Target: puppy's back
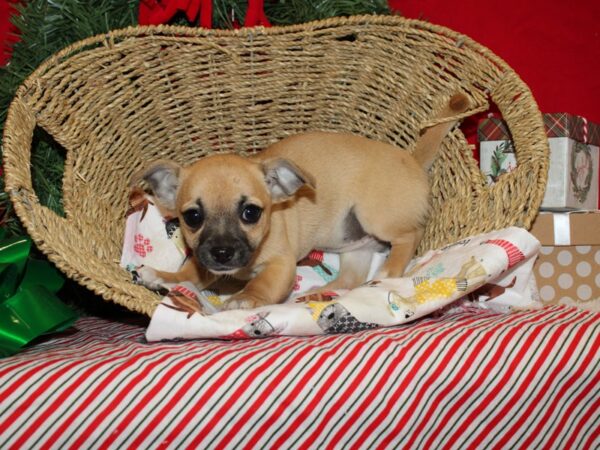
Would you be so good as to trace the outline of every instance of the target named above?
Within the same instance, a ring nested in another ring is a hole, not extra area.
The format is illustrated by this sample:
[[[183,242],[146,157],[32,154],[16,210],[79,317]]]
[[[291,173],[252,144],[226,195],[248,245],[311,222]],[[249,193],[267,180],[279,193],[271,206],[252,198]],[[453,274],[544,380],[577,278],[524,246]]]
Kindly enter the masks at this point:
[[[328,180],[339,188],[347,188],[354,185],[361,185],[363,189],[366,183],[371,184],[383,177],[390,176],[395,178],[402,177],[398,182],[419,183],[425,175],[420,165],[410,153],[385,143],[372,140],[354,134],[315,131],[288,137],[272,145],[260,153],[258,157],[262,160],[281,157],[291,160],[300,167],[313,175],[317,182],[317,190],[323,189],[322,184]]]
[[[292,136],[276,143],[254,157],[262,161],[274,158],[285,158],[290,160],[304,171],[309,173],[315,181],[315,188],[310,195],[298,195],[292,201],[295,207],[278,209],[273,215],[282,214],[286,221],[298,224],[295,244],[300,249],[299,254],[314,248],[333,249],[343,235],[349,214],[356,218],[365,232],[372,235],[371,224],[382,216],[394,217],[393,222],[405,229],[413,229],[421,226],[427,216],[429,185],[425,171],[408,152],[384,143],[349,134],[322,132],[310,132],[304,134]]]
[[[274,144],[259,154],[260,159],[281,158],[289,159],[313,176],[316,181],[316,202],[318,207],[335,212],[338,208],[345,209],[352,207],[359,199],[374,199],[387,198],[390,194],[401,193],[405,199],[407,209],[419,216],[425,213],[429,191],[429,186],[426,173],[417,161],[409,153],[391,145],[352,134],[325,132],[309,132],[286,138]]]

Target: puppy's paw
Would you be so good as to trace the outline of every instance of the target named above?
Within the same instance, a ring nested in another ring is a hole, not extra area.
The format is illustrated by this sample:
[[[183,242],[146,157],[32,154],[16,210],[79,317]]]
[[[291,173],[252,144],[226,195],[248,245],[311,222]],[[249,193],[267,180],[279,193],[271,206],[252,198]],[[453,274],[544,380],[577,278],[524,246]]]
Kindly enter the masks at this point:
[[[390,278],[390,273],[388,269],[384,267],[383,267],[376,273],[375,278],[378,279],[383,279]]]
[[[137,273],[137,278],[134,279],[136,283],[142,285],[151,290],[158,291],[162,290],[164,281],[161,277],[158,276],[156,271],[150,267],[146,266],[141,266],[135,270],[136,275]]]
[[[250,309],[265,305],[266,303],[262,300],[256,297],[241,292],[234,295],[227,299],[223,306],[225,310],[244,309]]]
[[[397,267],[389,267],[388,265],[384,265],[376,274],[374,278],[378,280],[390,278],[401,278],[404,274],[404,267],[399,268]]]

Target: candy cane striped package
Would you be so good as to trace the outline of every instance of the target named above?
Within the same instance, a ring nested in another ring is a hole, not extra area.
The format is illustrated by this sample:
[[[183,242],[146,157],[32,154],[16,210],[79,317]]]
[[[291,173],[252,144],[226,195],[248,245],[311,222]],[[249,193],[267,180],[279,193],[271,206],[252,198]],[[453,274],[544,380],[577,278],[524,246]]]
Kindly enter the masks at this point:
[[[390,279],[372,279],[364,285],[350,291],[311,292],[336,277],[339,266],[339,256],[315,251],[299,263],[293,292],[285,303],[265,306],[249,310],[222,310],[228,296],[218,289],[199,291],[191,282],[165,286],[169,292],[163,299],[154,313],[146,335],[147,340],[215,338],[226,339],[243,339],[276,335],[314,335],[336,333],[350,333],[373,328],[393,326],[412,321],[466,298],[477,300],[477,305],[507,312],[515,308],[536,308],[541,307],[531,269],[541,244],[524,229],[512,227],[506,229],[468,238],[438,250],[431,251],[411,262],[404,278]],[[385,255],[377,254],[374,258],[371,269],[372,276],[385,259]]]
[[[238,340],[205,340],[147,343],[142,325],[87,318],[77,321],[75,332],[52,337],[0,362],[0,448],[29,449],[284,449],[445,448],[599,449],[600,314],[564,306],[499,314],[465,305],[403,326],[366,330],[361,332],[308,337],[279,336],[268,339]]]

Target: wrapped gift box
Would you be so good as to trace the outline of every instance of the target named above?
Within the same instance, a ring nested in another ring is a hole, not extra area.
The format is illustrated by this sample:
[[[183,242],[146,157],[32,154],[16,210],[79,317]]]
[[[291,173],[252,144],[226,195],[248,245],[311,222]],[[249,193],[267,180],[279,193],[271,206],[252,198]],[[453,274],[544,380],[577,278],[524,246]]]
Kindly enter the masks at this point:
[[[600,211],[590,212],[556,213],[541,212],[534,222],[531,232],[542,244],[539,256],[534,267],[540,298],[545,304],[563,304],[581,307],[591,310],[600,311]]]
[[[550,146],[550,163],[547,188],[541,208],[548,210],[592,210],[598,208],[598,184],[599,164],[600,126],[581,117],[563,113],[544,114],[544,123]],[[501,175],[514,169],[517,163],[509,131],[505,123],[499,118],[492,117],[482,121],[479,126],[478,134],[480,143],[480,167],[490,184],[496,182]]]

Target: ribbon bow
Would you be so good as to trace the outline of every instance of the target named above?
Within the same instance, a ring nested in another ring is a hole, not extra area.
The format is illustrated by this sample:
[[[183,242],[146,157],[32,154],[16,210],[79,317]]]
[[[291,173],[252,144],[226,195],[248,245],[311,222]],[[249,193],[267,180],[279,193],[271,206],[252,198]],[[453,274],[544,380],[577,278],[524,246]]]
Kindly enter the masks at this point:
[[[62,287],[64,280],[55,268],[48,262],[29,258],[31,246],[31,240],[27,237],[16,237],[4,240],[4,230],[0,230],[0,357],[9,356],[16,353],[24,346],[41,335],[49,332],[62,331],[71,326],[76,318],[76,314],[56,297],[55,293]]]
[[[212,28],[213,0],[141,0],[139,5],[138,22],[141,25],[155,25],[168,23],[177,13],[181,12],[185,14],[189,22],[194,22],[199,16],[199,25],[204,28]],[[245,27],[262,26],[269,27],[270,23],[264,11],[264,0],[249,0],[244,25]]]

